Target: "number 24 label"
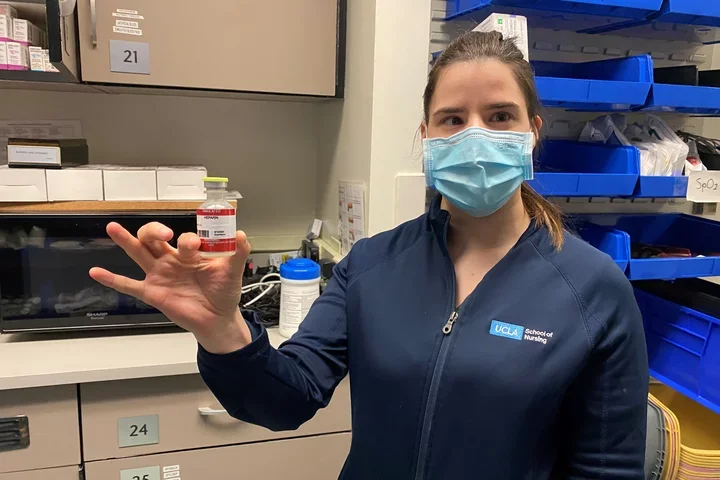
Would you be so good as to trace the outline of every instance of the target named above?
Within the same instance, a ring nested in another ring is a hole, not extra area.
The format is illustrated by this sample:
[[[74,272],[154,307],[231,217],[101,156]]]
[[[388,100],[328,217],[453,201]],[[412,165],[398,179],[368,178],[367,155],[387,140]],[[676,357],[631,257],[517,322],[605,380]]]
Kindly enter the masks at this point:
[[[120,448],[130,447],[155,444],[159,443],[159,415],[149,415],[145,416],[118,418],[118,444]]]

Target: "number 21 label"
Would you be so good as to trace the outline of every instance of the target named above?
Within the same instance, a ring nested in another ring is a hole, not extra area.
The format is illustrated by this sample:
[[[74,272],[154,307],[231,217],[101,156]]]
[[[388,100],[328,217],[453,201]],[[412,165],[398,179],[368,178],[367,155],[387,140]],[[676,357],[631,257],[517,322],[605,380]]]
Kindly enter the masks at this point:
[[[139,74],[150,75],[150,47],[148,43],[116,40],[110,40],[110,71],[117,73]]]
[[[118,444],[120,448],[130,447],[155,444],[159,443],[159,415],[149,415],[145,416],[118,418]]]

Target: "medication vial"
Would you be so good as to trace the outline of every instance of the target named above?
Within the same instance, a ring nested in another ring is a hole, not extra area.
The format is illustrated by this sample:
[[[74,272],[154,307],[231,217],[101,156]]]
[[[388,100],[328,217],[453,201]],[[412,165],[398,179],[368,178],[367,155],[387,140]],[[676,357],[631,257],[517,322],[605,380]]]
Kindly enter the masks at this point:
[[[236,253],[236,209],[226,200],[227,192],[228,178],[218,177],[204,177],[204,185],[208,200],[197,209],[197,233],[201,240],[200,255],[208,258],[232,256]]]

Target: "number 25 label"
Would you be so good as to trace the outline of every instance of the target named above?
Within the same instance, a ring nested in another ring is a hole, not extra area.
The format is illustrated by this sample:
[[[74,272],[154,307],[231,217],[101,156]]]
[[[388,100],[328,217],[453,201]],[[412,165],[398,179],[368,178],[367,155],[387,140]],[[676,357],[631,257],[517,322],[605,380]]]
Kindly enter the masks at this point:
[[[120,480],[161,480],[160,470],[160,466],[151,466],[153,467],[148,467],[125,470],[120,470]]]
[[[120,448],[157,444],[159,443],[159,415],[148,415],[145,416],[118,418],[118,444]]]

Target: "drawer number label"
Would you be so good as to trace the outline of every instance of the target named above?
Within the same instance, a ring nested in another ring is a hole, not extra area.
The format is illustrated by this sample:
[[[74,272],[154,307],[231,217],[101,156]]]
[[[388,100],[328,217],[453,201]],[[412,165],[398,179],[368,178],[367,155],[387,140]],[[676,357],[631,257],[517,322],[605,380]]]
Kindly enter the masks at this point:
[[[118,444],[120,448],[155,444],[159,443],[159,415],[149,415],[145,416],[118,418]],[[142,478],[138,480],[146,480]]]
[[[133,469],[123,470],[120,471],[120,480],[161,480],[160,470],[160,466],[153,466],[151,467],[146,467]]]
[[[137,42],[116,40],[110,40],[110,71],[118,73],[141,74],[150,75],[150,47],[148,43]],[[137,30],[135,29],[125,29],[128,30]]]

